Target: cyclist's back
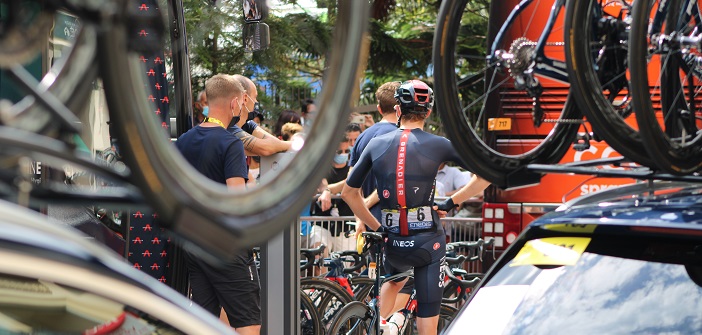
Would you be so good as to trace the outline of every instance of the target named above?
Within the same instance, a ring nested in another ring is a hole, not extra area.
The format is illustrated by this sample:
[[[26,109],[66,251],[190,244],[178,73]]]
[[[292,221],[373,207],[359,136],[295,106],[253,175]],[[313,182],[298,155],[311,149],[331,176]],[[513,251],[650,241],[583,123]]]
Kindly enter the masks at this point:
[[[381,208],[385,210],[398,208],[397,169],[398,165],[398,150],[401,140],[406,136],[406,161],[404,165],[404,184],[406,207],[411,208],[433,205],[436,173],[440,164],[447,161],[461,162],[450,142],[446,138],[424,132],[420,129],[397,129],[396,131],[374,138],[369,144],[366,150],[355,166],[354,170],[361,169],[360,173],[353,175],[358,176],[368,174],[364,169],[372,168],[372,172],[376,179]],[[390,232],[397,233],[397,229],[389,229]],[[387,222],[382,222],[388,229]],[[350,185],[356,182],[351,180]]]
[[[369,142],[348,178],[342,195],[357,216],[370,227],[389,232],[385,249],[386,260],[384,265],[387,273],[394,274],[414,268],[417,303],[418,328],[421,334],[435,334],[441,304],[443,277],[441,264],[445,255],[445,239],[438,213],[433,209],[434,201],[435,176],[441,163],[447,161],[462,163],[448,140],[422,131],[426,118],[430,114],[433,103],[433,93],[425,83],[415,80],[402,83],[394,95],[400,105],[395,107],[400,116],[400,129],[375,138]],[[365,206],[360,189],[364,180],[371,172],[375,176],[382,215],[380,223]],[[386,282],[383,287],[380,307],[382,316],[388,317],[392,312],[392,305],[387,301],[394,301],[394,297],[403,285],[399,282]],[[472,181],[453,196],[458,200],[478,189],[482,190],[487,184]],[[438,205],[439,209],[446,210],[454,206],[452,199]]]

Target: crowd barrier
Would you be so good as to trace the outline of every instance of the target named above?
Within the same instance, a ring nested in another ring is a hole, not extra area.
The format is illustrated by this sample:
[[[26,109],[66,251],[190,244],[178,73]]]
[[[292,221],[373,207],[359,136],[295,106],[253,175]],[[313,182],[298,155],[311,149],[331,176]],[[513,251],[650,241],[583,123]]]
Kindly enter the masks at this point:
[[[324,243],[327,247],[327,254],[331,251],[342,251],[355,249],[356,244],[355,239],[355,218],[352,216],[331,217],[327,216],[301,216],[298,223],[301,228],[300,235],[300,248],[312,248],[317,247],[320,243]],[[475,241],[481,237],[482,225],[481,227],[482,219],[478,217],[446,217],[441,219],[447,238],[447,242],[462,241]],[[478,261],[464,264],[464,268],[469,272],[484,272],[482,266],[482,262]],[[303,277],[311,274],[302,273]],[[491,255],[488,251],[485,256]]]

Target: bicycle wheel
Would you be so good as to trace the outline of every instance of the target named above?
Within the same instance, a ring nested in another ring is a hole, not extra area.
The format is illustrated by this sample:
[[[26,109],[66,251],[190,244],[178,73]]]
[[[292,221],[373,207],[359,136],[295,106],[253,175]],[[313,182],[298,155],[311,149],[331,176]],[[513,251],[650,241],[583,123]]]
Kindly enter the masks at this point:
[[[357,276],[349,279],[351,285],[353,289],[354,294],[353,299],[356,301],[367,302],[371,298],[370,294],[375,284],[375,280],[372,279],[366,276]]]
[[[517,169],[531,163],[554,163],[560,160],[572,143],[580,126],[581,116],[568,94],[568,86],[559,83],[537,73],[536,52],[536,40],[545,29],[540,11],[540,1],[523,1],[507,19],[498,18],[502,7],[514,3],[492,2],[490,13],[490,22],[504,22],[498,34],[491,25],[487,32],[489,47],[487,53],[479,53],[469,48],[471,38],[484,39],[483,32],[475,32],[477,24],[473,22],[463,22],[464,12],[469,1],[442,1],[433,42],[435,81],[436,109],[439,113],[449,138],[467,166],[477,174],[502,188],[508,184],[507,177]],[[544,50],[548,57],[562,58],[562,23],[552,28]],[[475,9],[470,12],[485,12],[485,9]]]
[[[165,136],[159,122],[155,120],[144,90],[144,69],[135,51],[141,47],[133,39],[135,21],[157,32],[164,31],[162,17],[137,17],[130,1],[107,1],[98,3],[54,1],[41,2],[50,14],[54,14],[56,2],[85,20],[84,25],[94,29],[96,43],[92,43],[93,50],[98,50],[95,57],[74,58],[66,62],[66,69],[80,68],[89,69],[84,76],[70,76],[80,84],[61,86],[67,89],[66,100],[56,99],[54,94],[42,94],[41,88],[28,94],[52,113],[50,118],[32,120],[33,132],[49,133],[62,139],[78,132],[77,120],[69,110],[70,102],[81,104],[88,101],[78,88],[91,87],[95,68],[103,81],[114,134],[119,140],[125,162],[129,169],[129,184],[138,187],[151,206],[158,211],[162,225],[189,241],[188,246],[215,261],[233,254],[235,250],[261,243],[292,223],[303,206],[307,204],[324,172],[320,167],[330,164],[333,153],[326,148],[328,143],[336,143],[343,134],[344,121],[349,111],[349,101],[358,73],[356,68],[361,52],[361,41],[367,25],[368,2],[340,1],[331,54],[327,59],[328,70],[325,74],[325,84],[318,103],[318,113],[314,123],[308,130],[307,144],[288,162],[284,160],[279,174],[262,182],[262,186],[245,192],[233,192],[201,175],[184,160]],[[10,25],[18,16],[17,1],[8,1],[9,20],[0,22],[1,34],[6,34]],[[16,69],[19,77],[25,74],[18,65],[20,61],[8,56],[9,62],[2,67]],[[18,80],[30,90],[38,86],[32,80]],[[57,155],[74,155],[73,151],[67,150]],[[1,122],[9,125],[6,113]],[[14,109],[25,109],[24,105],[17,104]],[[11,55],[21,54],[14,48]],[[38,34],[44,42],[46,34]],[[11,49],[3,47],[0,54]],[[111,20],[99,20],[107,16]]]
[[[642,138],[637,129],[632,107],[629,86],[627,61],[628,39],[628,32],[630,16],[630,2],[614,2],[606,0],[575,0],[566,2],[566,13],[565,46],[568,73],[571,84],[571,91],[587,120],[592,125],[594,132],[619,153],[637,163],[648,166],[653,164],[646,151],[641,150]]]
[[[702,165],[702,115],[699,107],[702,102],[698,93],[702,87],[702,68],[698,60],[702,53],[696,41],[698,32],[702,25],[697,2],[675,0],[667,2],[645,1],[634,2],[630,44],[630,55],[629,59],[631,71],[633,100],[637,119],[643,139],[644,147],[651,157],[656,157],[655,163],[658,168],[671,174],[682,175],[698,171]],[[656,105],[660,102],[661,109],[658,113]],[[664,8],[658,8],[665,2]]]
[[[332,318],[347,304],[353,300],[349,293],[336,283],[329,280],[309,277],[307,278],[301,278],[300,283],[301,290],[308,295],[317,309],[321,322],[325,325],[329,324]]]
[[[308,295],[303,292],[300,292],[300,300],[301,304],[300,313],[300,317],[301,335],[324,335],[324,327],[318,314],[313,302]]]
[[[445,329],[447,328],[454,319],[458,310],[450,306],[442,305],[440,310],[438,326],[437,333],[441,333]],[[405,328],[402,334],[405,335],[415,335],[419,334],[416,323],[416,317],[414,317],[410,320],[408,320],[409,324]]]
[[[331,322],[327,334],[330,335],[340,334],[349,335],[377,335],[373,328],[373,314],[370,308],[366,305],[358,301],[354,301],[345,306],[334,318]]]

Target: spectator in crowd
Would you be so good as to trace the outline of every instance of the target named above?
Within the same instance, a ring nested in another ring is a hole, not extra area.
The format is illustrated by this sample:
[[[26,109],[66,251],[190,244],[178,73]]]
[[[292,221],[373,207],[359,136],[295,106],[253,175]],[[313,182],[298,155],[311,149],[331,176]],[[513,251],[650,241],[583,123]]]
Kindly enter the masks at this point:
[[[352,123],[348,124],[345,130],[345,135],[349,142],[349,145],[351,149],[354,147],[357,139],[360,135],[362,131],[361,127],[359,124],[355,123]]]
[[[321,205],[321,200],[314,204],[312,211],[312,215],[317,216],[326,216],[333,217],[328,221],[322,222],[313,227],[311,242],[317,245],[322,242],[329,247],[330,251],[341,251],[355,249],[355,238],[349,237],[345,234],[354,231],[354,226],[345,222],[334,218],[346,216],[353,216],[353,213],[345,202],[341,199],[331,199],[332,191],[327,187],[321,190],[320,194],[320,198],[328,198],[331,203],[331,207],[327,209],[323,209]],[[349,170],[348,159],[350,153],[349,146],[349,141],[345,138],[338,146],[334,158],[331,171],[326,177],[322,184],[332,184],[345,180]]]
[[[301,100],[301,115],[300,122],[303,126],[307,126],[311,125],[311,122],[314,112],[316,112],[316,106],[313,99],[308,98]]]
[[[245,90],[243,108],[246,113],[239,118],[234,118],[234,122],[227,129],[242,140],[247,156],[266,156],[285,151],[290,150],[290,143],[282,141],[269,133],[257,125],[253,120],[255,113],[258,95],[258,91],[254,83],[249,78],[239,75],[234,75],[233,78],[238,81]]]
[[[299,115],[295,111],[291,110],[283,110],[279,116],[276,122],[274,129],[274,133],[278,138],[282,138],[282,127],[287,123],[296,123],[302,125],[301,119]]]
[[[200,124],[179,137],[176,145],[187,161],[201,173],[214,181],[224,184],[231,188],[243,187],[248,176],[243,141],[226,130],[227,125],[235,118],[245,117],[244,98],[244,87],[230,75],[218,74],[206,81],[205,88],[209,104],[208,117]],[[193,301],[215,315],[219,315],[223,307],[230,325],[240,334],[259,334],[261,325],[260,286],[258,275],[251,250],[243,250],[224,262],[222,267],[214,267],[193,254],[187,253],[186,259]]]
[[[206,117],[208,112],[207,99],[205,91],[203,90],[198,93],[197,98],[193,105],[193,113],[194,113],[192,118],[187,118],[187,129],[191,129],[194,126],[196,126],[203,122],[205,117]]]
[[[360,125],[361,131],[366,131],[364,130],[372,126],[375,122],[372,115],[370,114],[362,114],[358,112],[352,112],[350,115],[349,119],[349,123],[355,123]]]
[[[388,82],[383,84],[376,90],[377,110],[382,115],[382,119],[361,133],[357,139],[355,145],[352,150],[349,165],[352,167],[357,163],[361,155],[370,141],[374,138],[396,130],[398,120],[395,109],[396,101],[394,97],[395,92],[401,83],[397,82]],[[376,189],[376,179],[372,171],[362,185],[362,193],[366,200],[366,204],[377,219],[381,220],[380,206],[377,206],[378,200]],[[359,223],[357,227],[357,234],[365,230],[363,224]]]
[[[442,183],[445,188],[445,196],[451,196],[456,192],[462,187],[470,181],[470,174],[464,174],[459,168],[452,166],[448,166],[444,161],[440,166],[436,176],[436,180]]]
[[[294,135],[303,131],[303,128],[301,124],[295,123],[290,122],[283,125],[281,129],[281,136],[280,134],[281,139],[285,141],[289,141],[292,137]]]
[[[263,121],[265,120],[264,116],[261,112],[257,112],[254,117],[253,121],[259,126],[262,126]]]

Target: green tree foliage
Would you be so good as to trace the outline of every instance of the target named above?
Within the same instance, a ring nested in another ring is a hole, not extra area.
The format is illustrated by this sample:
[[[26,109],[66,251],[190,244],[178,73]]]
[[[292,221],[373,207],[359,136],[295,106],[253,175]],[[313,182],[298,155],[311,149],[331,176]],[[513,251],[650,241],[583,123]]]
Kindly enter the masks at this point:
[[[315,83],[323,84],[323,73],[330,46],[336,14],[336,0],[317,0],[317,6],[321,11],[322,15],[314,15],[311,9],[301,7],[296,0],[280,0],[279,3],[291,5],[300,10],[283,16],[272,11],[264,21],[270,28],[271,45],[266,51],[245,54],[241,45],[241,28],[244,24],[239,1],[218,1],[214,7],[211,0],[183,0],[185,13],[194,91],[204,87],[204,80],[215,73],[239,73],[250,76],[254,74],[271,85],[258,95],[268,110],[274,111],[269,117],[276,117],[275,111],[286,108],[297,109],[299,98],[309,95],[312,87]],[[378,86],[387,81],[395,80],[420,79],[433,85],[433,74],[431,64],[433,35],[441,0],[367,0],[373,2],[370,27],[371,41],[367,68],[363,79],[359,104],[375,104],[374,93]],[[474,0],[469,3],[463,19],[465,33],[459,42],[460,53],[475,55],[477,60],[458,65],[458,72],[465,73],[475,71],[484,64],[484,59],[477,59],[484,53],[489,0]],[[430,122],[433,131],[441,133],[437,112]]]

